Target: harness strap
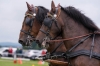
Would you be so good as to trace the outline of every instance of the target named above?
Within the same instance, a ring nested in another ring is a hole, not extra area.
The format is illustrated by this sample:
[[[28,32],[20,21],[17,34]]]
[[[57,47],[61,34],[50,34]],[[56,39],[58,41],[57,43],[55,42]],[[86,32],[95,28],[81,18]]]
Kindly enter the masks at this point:
[[[40,56],[44,59],[43,60],[51,59],[64,58],[62,55],[66,52],[62,52],[58,51],[60,52],[56,52],[52,54],[48,53],[47,52],[45,56]]]
[[[40,31],[47,35],[47,32],[46,32],[41,29],[40,30]]]
[[[23,30],[21,30],[19,31],[26,33],[24,34],[30,35],[30,33]]]
[[[53,42],[56,41],[54,42],[58,41],[56,42],[62,41],[66,41],[75,39],[87,36],[92,34],[94,33],[90,33],[88,34],[87,34],[79,36],[73,38],[69,38],[56,40],[50,40],[50,42]]]
[[[27,14],[24,15],[26,16],[30,16],[34,17],[34,15],[32,14],[27,13]]]
[[[63,56],[67,56],[68,64],[69,65],[71,66],[69,54],[74,52],[71,52],[71,51],[81,44],[93,34],[91,34],[82,39],[70,49],[68,50],[67,51],[64,55],[63,53]],[[80,53],[80,55],[81,55],[81,54]]]
[[[91,54],[89,50],[79,50],[77,51],[71,52],[66,54],[66,57],[71,58],[76,57],[81,55],[90,56],[90,54]],[[93,52],[91,57],[96,59],[100,60],[100,54]]]
[[[61,43],[50,53],[53,54],[63,43],[64,42],[59,42]]]
[[[75,48],[81,44],[92,35],[90,34],[91,35],[87,36],[81,40],[70,49],[67,51],[70,52]]]
[[[54,58],[65,58],[65,57],[61,55],[65,53],[66,52],[62,52],[58,51],[60,52],[56,52],[52,54],[51,59]]]
[[[32,37],[32,38],[36,38],[34,36],[29,33],[31,32],[27,32],[23,30],[19,30],[22,32]]]
[[[94,42],[95,34],[93,34],[93,40],[91,46],[90,53],[91,51],[90,58],[91,59],[92,54],[94,46]]]
[[[66,57],[62,55],[66,52],[59,52],[61,51],[57,52],[56,51],[63,43],[64,42],[60,42],[60,44],[50,53],[46,53],[46,55],[41,57],[43,57],[43,60],[51,59],[56,58],[64,58]]]

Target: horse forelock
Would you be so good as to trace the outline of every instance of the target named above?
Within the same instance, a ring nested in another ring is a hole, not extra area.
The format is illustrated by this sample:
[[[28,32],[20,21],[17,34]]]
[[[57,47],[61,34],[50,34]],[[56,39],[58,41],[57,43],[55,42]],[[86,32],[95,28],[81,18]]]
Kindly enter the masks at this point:
[[[70,17],[78,23],[83,25],[84,26],[88,29],[92,31],[94,31],[99,30],[99,29],[90,18],[89,18],[83,14],[77,9],[76,8],[71,6],[67,7],[62,7],[61,5],[61,10],[62,10]]]

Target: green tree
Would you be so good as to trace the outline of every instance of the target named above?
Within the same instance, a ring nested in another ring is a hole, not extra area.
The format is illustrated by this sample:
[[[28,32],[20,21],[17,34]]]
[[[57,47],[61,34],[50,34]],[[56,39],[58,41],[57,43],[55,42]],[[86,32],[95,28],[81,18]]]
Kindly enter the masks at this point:
[[[27,49],[35,49],[40,50],[44,48],[40,48],[36,42],[32,42],[31,46],[25,46],[22,48]]]

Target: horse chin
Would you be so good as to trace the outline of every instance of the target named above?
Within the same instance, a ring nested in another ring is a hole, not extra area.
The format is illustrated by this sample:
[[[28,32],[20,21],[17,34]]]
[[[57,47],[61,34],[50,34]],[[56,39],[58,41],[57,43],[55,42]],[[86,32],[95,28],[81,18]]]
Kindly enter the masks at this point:
[[[32,42],[30,43],[24,42],[19,44],[23,45],[21,46],[31,46]]]
[[[26,43],[24,42],[19,44],[23,45],[21,46],[26,46]]]

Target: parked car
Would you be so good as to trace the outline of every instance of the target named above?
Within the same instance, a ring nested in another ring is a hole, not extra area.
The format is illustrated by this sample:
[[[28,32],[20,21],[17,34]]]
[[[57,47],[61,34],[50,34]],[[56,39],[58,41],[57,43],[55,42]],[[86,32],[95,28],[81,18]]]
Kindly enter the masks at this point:
[[[1,48],[0,49],[0,57],[3,57],[1,56],[5,57],[6,56],[7,58],[8,54],[8,51],[9,47],[3,47]],[[16,48],[12,48],[13,50],[13,54],[16,50]]]
[[[23,49],[19,48],[17,48],[16,52],[16,56],[19,57],[23,57],[24,53],[23,55]]]
[[[4,48],[2,49],[0,49],[0,57],[4,56],[8,56],[8,49]]]
[[[45,55],[47,50],[43,50],[45,49],[41,50],[38,50],[38,52],[33,52],[36,53],[29,58],[32,60],[38,59],[42,59],[41,55],[42,56]]]
[[[24,57],[29,58],[39,52],[39,50],[25,50],[24,53]]]
[[[41,57],[42,55],[42,50],[24,50],[24,57],[27,58],[34,59],[38,59],[40,55]]]

